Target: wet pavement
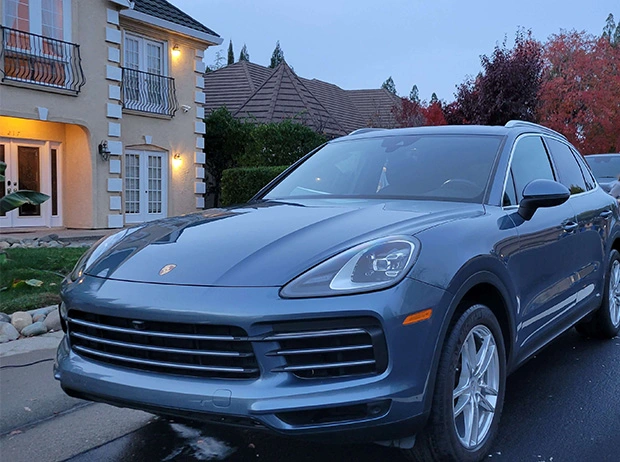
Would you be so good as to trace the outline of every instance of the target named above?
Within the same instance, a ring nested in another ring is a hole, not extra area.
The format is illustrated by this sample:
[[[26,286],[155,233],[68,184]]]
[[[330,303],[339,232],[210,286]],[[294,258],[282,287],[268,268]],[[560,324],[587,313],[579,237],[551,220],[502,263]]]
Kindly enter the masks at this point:
[[[609,341],[583,340],[572,329],[508,378],[506,401],[498,438],[488,459],[501,461],[572,462],[618,462],[620,452],[620,337]],[[319,462],[352,461],[405,461],[399,451],[374,445],[353,445],[321,444],[284,438],[268,434],[226,428],[167,421],[155,418],[139,429],[67,460],[72,462],[111,461],[280,461]]]

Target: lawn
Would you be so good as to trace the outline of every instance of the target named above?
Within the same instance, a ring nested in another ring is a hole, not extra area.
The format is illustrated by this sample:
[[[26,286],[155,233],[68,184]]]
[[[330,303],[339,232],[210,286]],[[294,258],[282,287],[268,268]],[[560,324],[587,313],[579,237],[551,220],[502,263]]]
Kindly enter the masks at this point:
[[[60,284],[66,274],[70,272],[79,258],[88,249],[82,248],[16,248],[0,252],[0,311],[9,314],[18,311],[33,309],[58,303],[60,301],[59,294]]]

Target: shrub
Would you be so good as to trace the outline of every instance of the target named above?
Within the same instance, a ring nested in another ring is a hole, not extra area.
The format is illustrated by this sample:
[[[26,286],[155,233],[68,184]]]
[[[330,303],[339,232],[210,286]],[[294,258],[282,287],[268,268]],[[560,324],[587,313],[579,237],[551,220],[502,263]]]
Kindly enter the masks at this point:
[[[273,179],[287,168],[287,166],[273,166],[269,167],[248,167],[228,169],[223,172],[221,184],[221,197],[220,204],[224,206],[246,202]]]
[[[254,125],[250,131],[245,150],[238,163],[239,167],[273,166],[290,165],[318,146],[326,142],[326,137],[315,132],[306,126],[291,120],[287,120],[277,123]]]

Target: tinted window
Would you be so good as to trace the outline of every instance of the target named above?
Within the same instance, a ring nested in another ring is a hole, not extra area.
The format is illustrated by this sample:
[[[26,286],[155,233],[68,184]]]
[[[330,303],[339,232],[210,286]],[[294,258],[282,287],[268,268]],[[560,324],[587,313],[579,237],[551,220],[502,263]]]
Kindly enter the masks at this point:
[[[557,169],[559,177],[559,181],[563,184],[570,190],[571,194],[576,194],[587,191],[586,184],[581,169],[568,145],[555,139],[547,138],[546,141],[549,147]]]
[[[592,174],[590,170],[587,166],[582,156],[576,150],[572,149],[571,150],[581,168],[584,179],[588,190],[592,190],[596,187],[596,183]]]
[[[511,168],[518,200],[522,199],[522,192],[526,185],[532,181],[538,179],[547,179],[554,180],[554,174],[545,148],[540,137],[534,136],[527,136],[518,140],[513,153]]]
[[[360,197],[386,197],[481,202],[502,138],[497,136],[465,135],[402,135],[356,139],[345,139],[328,144],[314,154],[273,188],[264,198],[270,199],[317,196]]]
[[[620,175],[620,155],[608,154],[610,155],[598,156],[586,156],[586,160],[597,180],[604,183],[614,180]]]

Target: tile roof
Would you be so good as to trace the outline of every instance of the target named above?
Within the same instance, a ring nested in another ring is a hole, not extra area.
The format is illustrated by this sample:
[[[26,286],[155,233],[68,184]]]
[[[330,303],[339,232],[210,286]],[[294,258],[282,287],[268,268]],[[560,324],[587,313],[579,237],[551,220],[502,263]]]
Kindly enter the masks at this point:
[[[344,135],[358,128],[371,127],[391,128],[397,126],[392,112],[392,108],[400,103],[400,99],[383,89],[355,90],[344,90],[333,84],[315,79],[310,80],[298,77],[285,62],[274,70],[249,62],[241,61],[205,75],[206,113],[225,105],[237,118],[252,118],[261,123],[277,122],[289,118],[300,120],[317,131],[334,136]]]
[[[255,119],[259,123],[279,122],[288,119],[300,120],[305,125],[311,127],[316,131],[335,136],[343,133],[344,129],[308,89],[301,80],[286,63],[279,65],[258,90],[253,93],[250,97],[235,113],[235,117]]]
[[[134,0],[134,10],[143,13],[183,26],[205,33],[218,37],[219,35],[176,7],[165,0]]]

